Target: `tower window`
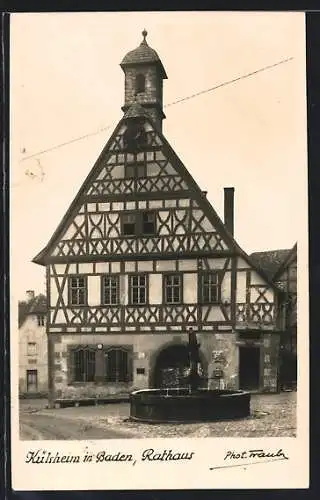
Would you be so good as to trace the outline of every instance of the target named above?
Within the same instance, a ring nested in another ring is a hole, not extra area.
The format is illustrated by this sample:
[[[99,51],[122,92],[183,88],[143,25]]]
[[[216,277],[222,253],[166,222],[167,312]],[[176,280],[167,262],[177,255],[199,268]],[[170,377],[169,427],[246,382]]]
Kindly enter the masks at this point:
[[[145,76],[142,74],[137,74],[136,77],[135,86],[136,94],[142,93],[145,92]]]

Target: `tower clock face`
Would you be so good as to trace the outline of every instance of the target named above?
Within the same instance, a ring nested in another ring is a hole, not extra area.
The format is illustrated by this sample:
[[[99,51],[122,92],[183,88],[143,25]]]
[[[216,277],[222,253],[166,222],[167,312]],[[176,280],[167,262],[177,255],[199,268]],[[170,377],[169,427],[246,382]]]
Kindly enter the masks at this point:
[[[139,122],[131,121],[133,122],[128,122],[127,128],[124,134],[123,138],[124,142],[124,146],[128,151],[133,152],[137,151],[146,146],[147,142],[147,138],[146,133],[143,126],[143,123]]]

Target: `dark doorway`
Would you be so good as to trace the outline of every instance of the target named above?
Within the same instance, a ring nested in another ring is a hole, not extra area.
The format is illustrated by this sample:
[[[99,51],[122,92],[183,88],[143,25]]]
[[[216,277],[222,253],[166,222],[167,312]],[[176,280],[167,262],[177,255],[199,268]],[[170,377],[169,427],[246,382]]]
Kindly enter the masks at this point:
[[[161,351],[157,358],[154,370],[153,384],[152,385],[157,388],[166,387],[177,387],[181,385],[184,369],[189,367],[189,355],[187,346],[183,345],[172,345]]]
[[[27,392],[37,392],[38,380],[38,375],[37,370],[27,370]]]
[[[239,385],[240,389],[249,390],[255,390],[259,389],[260,383],[260,347],[239,347]]]

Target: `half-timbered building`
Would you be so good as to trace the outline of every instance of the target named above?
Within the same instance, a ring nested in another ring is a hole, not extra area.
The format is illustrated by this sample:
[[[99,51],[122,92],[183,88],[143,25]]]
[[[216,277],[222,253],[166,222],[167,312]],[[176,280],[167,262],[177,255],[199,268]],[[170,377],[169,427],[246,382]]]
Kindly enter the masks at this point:
[[[139,47],[127,54],[121,62],[125,80],[125,94],[122,117],[66,214],[47,245],[34,259],[35,263],[45,266],[47,275],[49,378],[51,399],[87,396],[97,396],[139,388],[178,384],[180,375],[188,363],[187,332],[196,331],[200,344],[201,372],[208,377],[210,386],[276,391],[277,387],[279,339],[279,327],[277,311],[277,289],[264,273],[258,269],[236,242],[233,235],[233,188],[225,188],[225,220],[221,220],[203,192],[162,133],[163,109],[163,81],[168,77],[159,56],[148,44],[145,31]]]

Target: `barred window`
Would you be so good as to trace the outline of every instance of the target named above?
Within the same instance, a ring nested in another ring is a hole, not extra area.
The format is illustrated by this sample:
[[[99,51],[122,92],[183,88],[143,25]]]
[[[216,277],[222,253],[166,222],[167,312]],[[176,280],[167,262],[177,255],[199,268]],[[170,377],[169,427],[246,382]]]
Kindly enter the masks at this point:
[[[128,382],[130,377],[129,370],[129,360],[128,351],[123,348],[122,347],[109,349],[105,354],[105,368],[106,380],[109,382]]]
[[[164,276],[164,282],[165,302],[168,304],[173,304],[182,302],[182,274],[168,274]]]
[[[84,348],[75,349],[71,351],[73,371],[73,375],[72,378],[74,382],[90,382],[94,381],[95,377],[95,359],[96,353],[94,349],[87,347],[82,347]]]
[[[114,305],[118,304],[119,300],[119,276],[115,276],[109,275],[111,276],[103,276],[102,279],[102,304],[105,305]]]
[[[132,304],[142,305],[146,304],[147,300],[147,275],[130,275],[129,290],[129,302]]]
[[[200,279],[200,298],[202,303],[214,303],[219,302],[220,296],[220,291],[219,274],[216,272],[209,272],[201,274]]]
[[[86,281],[85,277],[81,276],[77,277],[73,277],[69,278],[69,300],[70,304],[76,306],[85,305],[87,301],[87,290]]]
[[[44,326],[45,322],[45,316],[43,315],[38,315],[37,318],[38,326]]]

